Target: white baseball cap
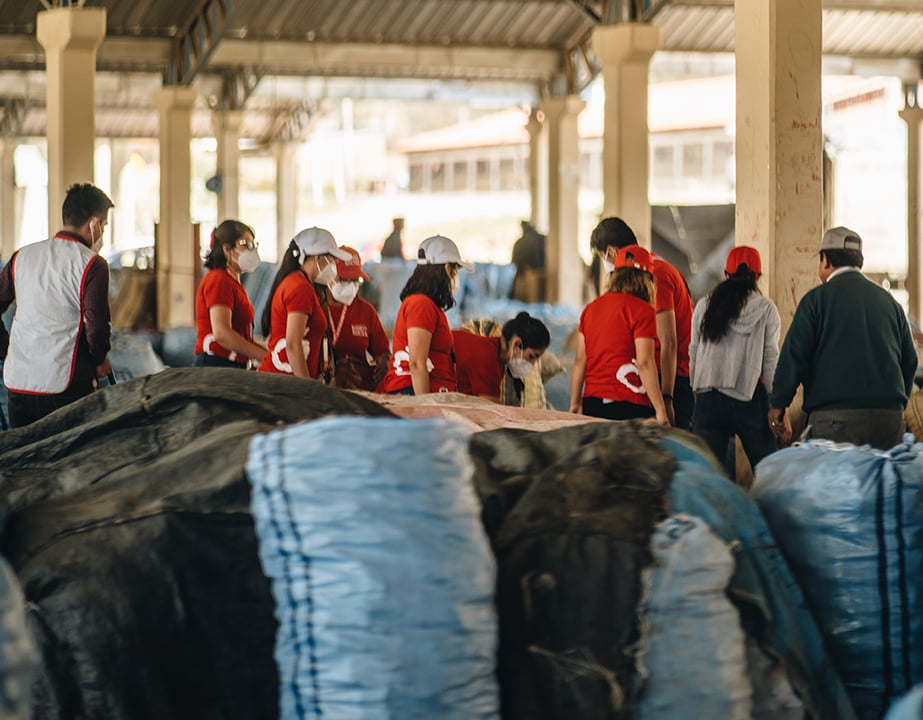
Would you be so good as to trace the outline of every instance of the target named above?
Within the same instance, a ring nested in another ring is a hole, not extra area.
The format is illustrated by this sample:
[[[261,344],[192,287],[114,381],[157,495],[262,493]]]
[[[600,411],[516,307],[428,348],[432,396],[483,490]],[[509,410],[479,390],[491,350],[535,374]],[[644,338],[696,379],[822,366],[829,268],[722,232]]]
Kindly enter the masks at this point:
[[[353,258],[349,253],[339,248],[332,234],[327,229],[312,227],[299,231],[293,239],[300,252],[300,261],[303,262],[308,256],[330,255],[339,260],[348,261]]]
[[[447,237],[436,235],[428,238],[421,243],[418,250],[417,261],[419,265],[454,263],[459,265],[470,272],[474,270],[472,265],[462,260],[456,244]]]

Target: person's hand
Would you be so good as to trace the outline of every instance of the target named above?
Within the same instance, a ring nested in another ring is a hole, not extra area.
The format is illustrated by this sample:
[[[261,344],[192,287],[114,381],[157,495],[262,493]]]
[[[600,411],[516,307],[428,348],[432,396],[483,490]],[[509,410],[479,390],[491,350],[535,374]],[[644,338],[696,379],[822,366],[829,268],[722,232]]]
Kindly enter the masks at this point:
[[[575,414],[582,414],[582,405],[579,401],[577,402],[572,402],[569,408],[569,412]]]
[[[788,443],[792,435],[792,430],[789,418],[785,413],[784,409],[770,408],[768,414],[768,420],[771,431],[784,443]]]
[[[101,365],[96,367],[96,378],[104,378],[114,371],[113,370],[110,360],[106,358]]]
[[[674,424],[673,419],[672,402],[666,402],[666,407],[665,412],[655,412],[655,418],[658,425],[666,427],[670,427]]]
[[[666,415],[667,421],[670,426],[675,426],[675,411],[673,403],[672,397],[664,396],[663,399],[666,411]]]

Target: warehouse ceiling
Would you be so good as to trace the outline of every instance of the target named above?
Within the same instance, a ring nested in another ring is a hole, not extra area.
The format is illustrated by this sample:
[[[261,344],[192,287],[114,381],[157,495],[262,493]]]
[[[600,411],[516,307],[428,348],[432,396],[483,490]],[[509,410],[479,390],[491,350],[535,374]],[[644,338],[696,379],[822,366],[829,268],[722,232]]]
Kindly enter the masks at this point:
[[[664,52],[733,53],[734,0],[129,0],[0,0],[0,136],[44,136],[44,54],[35,37],[37,13],[63,4],[107,8],[107,34],[98,52],[97,126],[98,136],[154,137],[158,129],[152,94],[164,83],[191,85],[200,93],[200,105],[192,124],[194,135],[209,135],[211,109],[244,109],[243,136],[260,140],[295,139],[325,99],[339,97],[384,97],[457,101],[485,98],[510,105],[532,103],[553,88],[581,88],[597,72],[589,38],[599,24],[636,20],[654,23],[664,30]],[[916,80],[923,57],[923,0],[824,0],[824,52],[882,72]]]

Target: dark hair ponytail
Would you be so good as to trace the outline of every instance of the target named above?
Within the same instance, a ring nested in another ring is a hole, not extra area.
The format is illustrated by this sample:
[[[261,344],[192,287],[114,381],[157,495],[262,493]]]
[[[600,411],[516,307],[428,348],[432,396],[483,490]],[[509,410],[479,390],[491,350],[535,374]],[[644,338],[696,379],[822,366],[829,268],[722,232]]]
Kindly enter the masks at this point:
[[[727,333],[732,322],[738,318],[750,294],[754,292],[759,292],[757,285],[757,275],[744,264],[739,266],[737,271],[715,287],[709,295],[708,304],[701,323],[701,334],[704,341],[718,343]]]
[[[263,311],[261,319],[261,329],[263,336],[267,338],[270,336],[271,328],[272,306],[275,293],[278,287],[287,276],[301,267],[300,256],[300,251],[294,240],[292,240],[281,260],[278,269],[271,286]]]
[[[509,342],[514,335],[519,336],[525,349],[546,350],[550,343],[550,332],[543,322],[531,316],[526,312],[519,312],[516,317],[506,322],[502,328],[502,335],[505,341]]]

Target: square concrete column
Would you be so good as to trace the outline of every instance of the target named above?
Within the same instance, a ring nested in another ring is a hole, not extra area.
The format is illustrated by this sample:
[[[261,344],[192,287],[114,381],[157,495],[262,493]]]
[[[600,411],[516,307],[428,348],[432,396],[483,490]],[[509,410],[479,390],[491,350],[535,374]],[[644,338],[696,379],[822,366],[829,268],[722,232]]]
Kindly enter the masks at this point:
[[[217,170],[221,178],[221,189],[217,195],[217,215],[219,223],[226,219],[239,219],[239,164],[240,156],[238,143],[243,113],[239,111],[218,111],[213,114],[213,122],[216,135],[217,157]]]
[[[528,161],[531,208],[531,215],[530,220],[533,226],[541,232],[546,232],[548,228],[548,139],[547,130],[544,123],[544,114],[534,107],[530,113],[527,125],[529,136],[529,156]]]
[[[276,163],[276,233],[277,259],[281,260],[297,230],[298,174],[296,168],[296,156],[297,146],[293,143],[280,142],[274,144],[272,148]]]
[[[17,237],[18,231],[16,199],[14,155],[18,142],[11,139],[0,140],[0,257],[4,262],[8,261],[17,248]]]
[[[921,266],[921,249],[920,245],[921,211],[923,207],[920,196],[921,190],[921,164],[920,160],[921,146],[921,121],[923,121],[923,108],[908,105],[898,113],[907,124],[907,184],[908,262],[906,282],[910,313],[918,322],[923,316],[923,274]]]
[[[195,245],[190,215],[191,159],[190,150],[192,109],[196,99],[196,92],[189,87],[171,86],[159,90],[154,96],[159,115],[160,175],[160,212],[156,251],[157,295],[157,320],[159,329],[193,325],[194,319],[195,268],[200,261],[199,250]]]
[[[540,106],[545,116],[548,129],[548,179],[549,191],[548,212],[549,220],[546,249],[546,301],[579,307],[583,304],[584,264],[578,250],[581,239],[578,235],[580,171],[578,117],[585,104],[577,95],[545,99]]]
[[[61,212],[66,189],[74,183],[92,182],[94,177],[96,52],[106,33],[106,9],[101,7],[75,7],[71,6],[42,11],[37,14],[37,39],[44,49],[46,58],[47,94],[46,102],[48,159],[48,203],[49,233],[54,233],[62,225]]]
[[[757,246],[763,257],[763,282],[780,311],[784,337],[800,298],[817,283],[817,251],[824,231],[822,106],[821,85],[822,17],[821,0],[735,0],[736,87],[736,243]]]
[[[648,105],[649,66],[652,55],[662,46],[662,32],[658,26],[636,23],[597,27],[593,32],[592,47],[601,63],[605,94],[603,140],[603,217],[618,216],[627,222],[643,246],[651,247],[651,215],[648,191],[649,181],[649,148]]]

